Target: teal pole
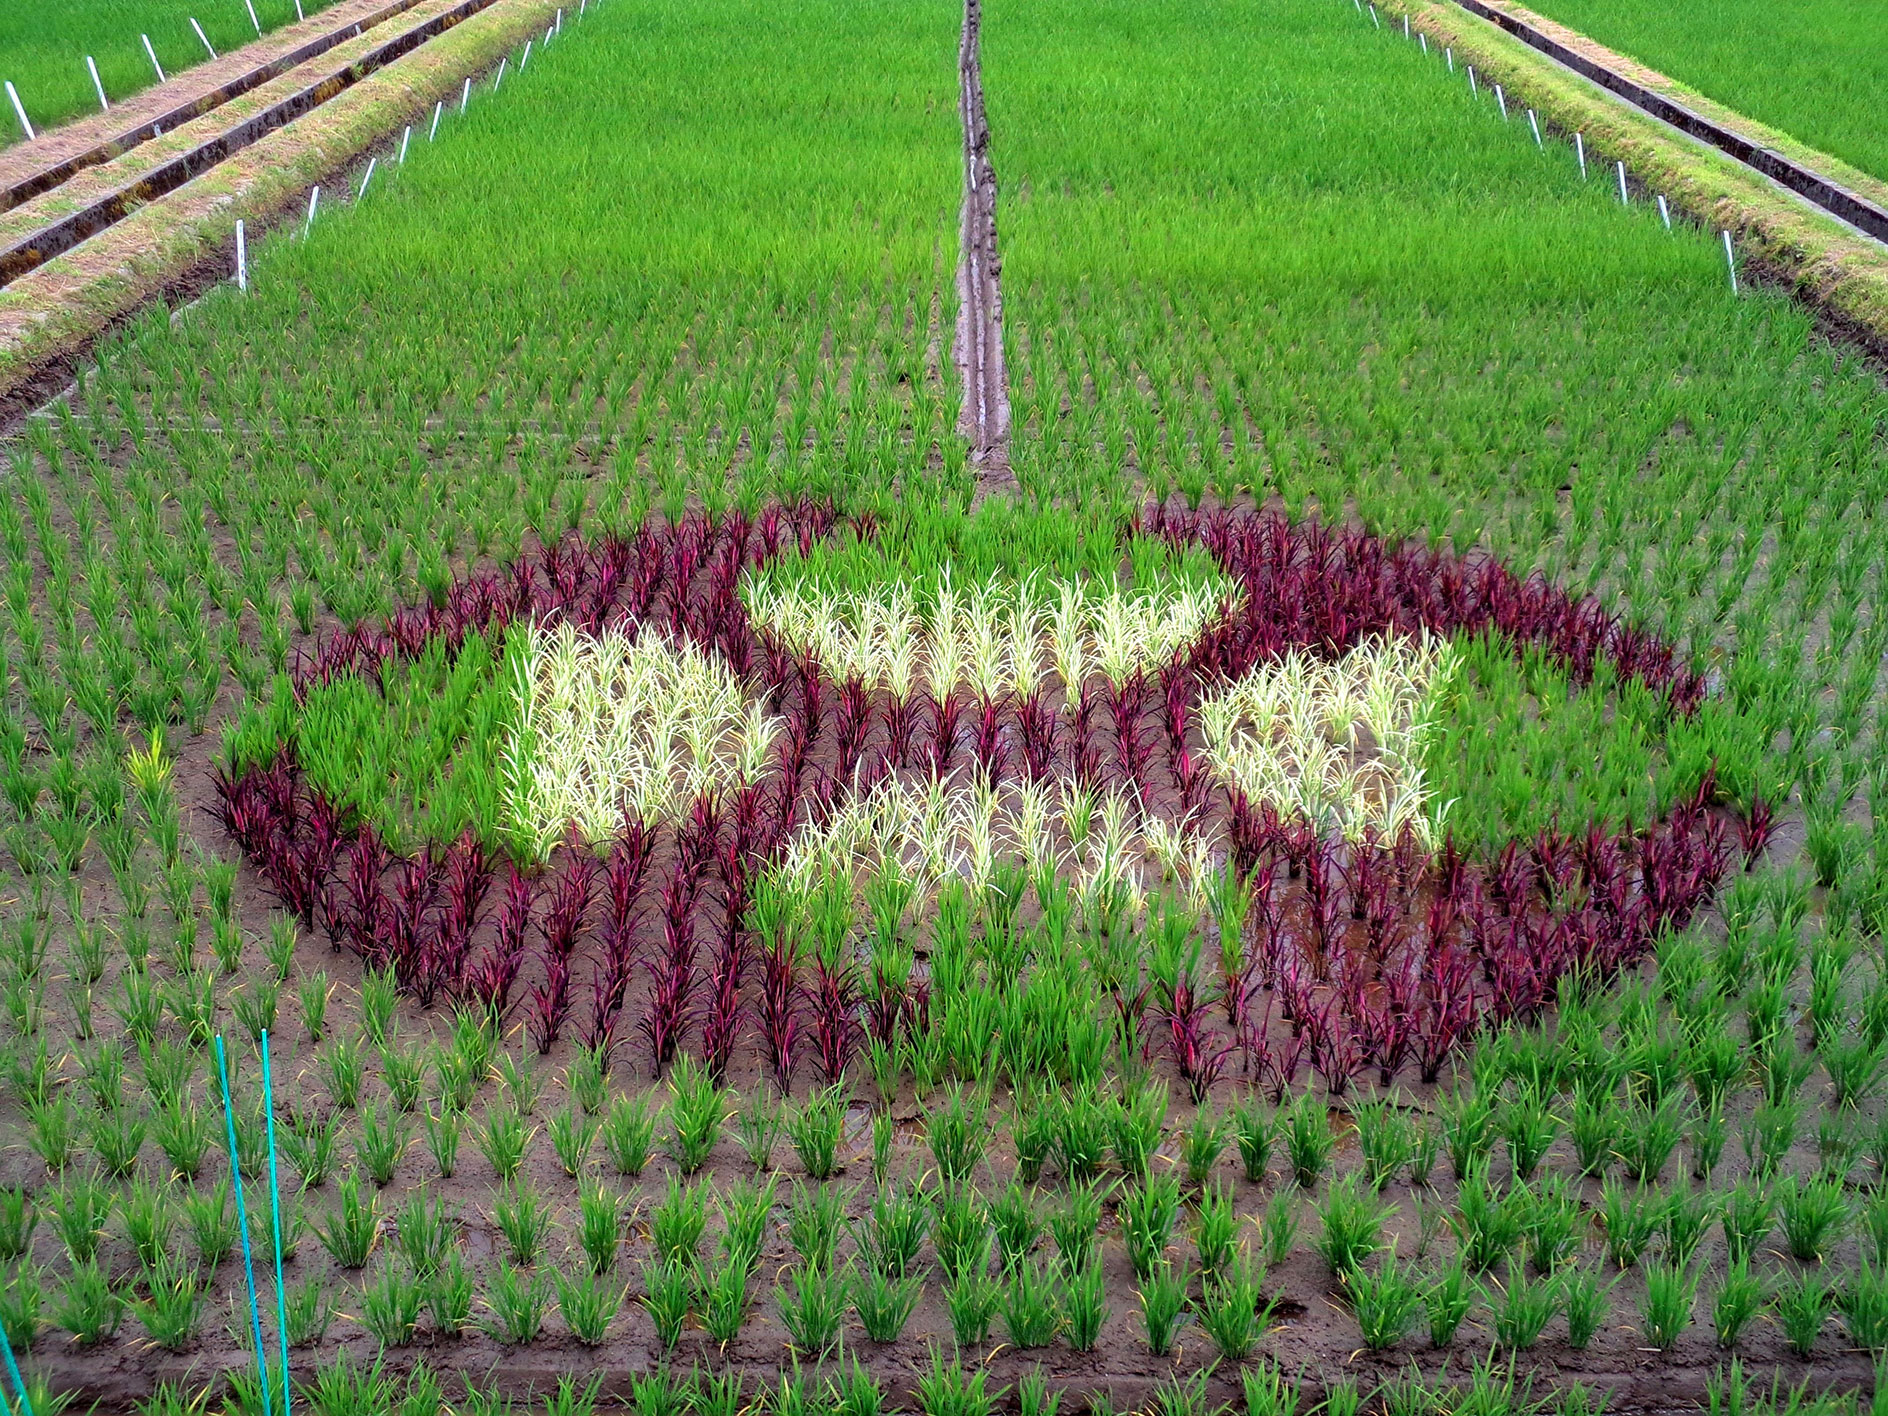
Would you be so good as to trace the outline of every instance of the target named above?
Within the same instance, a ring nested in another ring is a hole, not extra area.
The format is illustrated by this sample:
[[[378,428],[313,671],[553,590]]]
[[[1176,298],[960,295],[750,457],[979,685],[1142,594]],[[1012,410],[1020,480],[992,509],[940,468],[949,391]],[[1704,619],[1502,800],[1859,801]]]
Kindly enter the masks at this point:
[[[233,1105],[229,1085],[223,1036],[219,1033],[214,1038],[216,1063],[225,1107],[227,1137],[239,1230],[241,1235],[245,1270],[263,1407],[263,1416],[270,1416],[272,1409],[270,1382],[261,1332],[251,1244],[247,1222],[234,1121]]]
[[[283,1384],[282,1398],[283,1416],[290,1416],[289,1342],[286,1326],[286,1304],[282,1270],[282,1241],[276,1141],[273,1120],[273,1109],[269,1038],[267,1028],[260,1032],[260,1039],[267,1140],[269,1151],[269,1174],[274,1250],[274,1264],[279,1338]]]
[[[26,1416],[33,1416],[33,1408],[20,1370],[16,1362],[10,1342],[5,1331],[4,1324],[0,1322],[0,1354],[4,1355],[6,1367],[19,1394],[21,1412]]]

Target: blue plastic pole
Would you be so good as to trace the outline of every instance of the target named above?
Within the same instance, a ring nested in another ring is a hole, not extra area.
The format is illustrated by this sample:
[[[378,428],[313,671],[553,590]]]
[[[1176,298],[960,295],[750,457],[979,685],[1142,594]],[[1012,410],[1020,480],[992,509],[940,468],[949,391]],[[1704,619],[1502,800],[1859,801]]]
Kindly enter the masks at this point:
[[[248,1295],[251,1308],[252,1330],[260,1381],[264,1416],[269,1416],[272,1410],[271,1389],[261,1331],[251,1245],[245,1209],[232,1102],[228,1079],[223,1036],[219,1033],[214,1038],[216,1062],[225,1107],[226,1129],[239,1231],[241,1236]]]
[[[285,1295],[282,1270],[282,1243],[276,1142],[273,1121],[273,1109],[269,1038],[268,1031],[264,1028],[260,1034],[266,1133],[269,1152],[269,1177],[274,1249],[274,1266],[283,1387],[282,1394],[283,1416],[290,1416],[289,1341],[287,1337]]]
[[[16,1362],[10,1342],[5,1333],[4,1324],[0,1322],[0,1354],[4,1355],[6,1367],[19,1394],[20,1409],[24,1416],[33,1416],[33,1408],[20,1370]]]

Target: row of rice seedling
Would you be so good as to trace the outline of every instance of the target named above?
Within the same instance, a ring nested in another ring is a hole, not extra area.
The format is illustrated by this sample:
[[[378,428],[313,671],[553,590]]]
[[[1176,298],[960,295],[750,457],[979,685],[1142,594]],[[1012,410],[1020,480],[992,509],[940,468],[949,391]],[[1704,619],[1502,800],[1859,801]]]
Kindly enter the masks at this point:
[[[1879,10],[1848,0],[1827,0],[1782,11],[1740,0],[1701,18],[1646,5],[1602,6],[1586,0],[1546,0],[1534,9],[1656,69],[1725,106],[1780,129],[1875,176],[1888,176],[1888,151],[1872,118],[1873,98],[1888,80],[1882,57],[1888,34]]]
[[[327,7],[333,0],[199,0],[193,5],[164,5],[145,0],[75,0],[41,12],[15,8],[0,17],[0,78],[12,83],[27,117],[37,132],[100,109],[101,91],[106,104],[126,97],[169,77]],[[0,115],[1,146],[25,138],[10,104]]]

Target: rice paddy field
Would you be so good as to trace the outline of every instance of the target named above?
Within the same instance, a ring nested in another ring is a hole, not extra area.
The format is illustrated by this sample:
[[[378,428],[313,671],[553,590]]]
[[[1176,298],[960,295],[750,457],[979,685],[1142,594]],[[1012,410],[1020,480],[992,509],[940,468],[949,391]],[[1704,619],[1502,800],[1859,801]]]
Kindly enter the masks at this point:
[[[158,75],[141,41],[147,34],[158,63],[168,77],[211,58],[209,47],[222,54],[273,30],[325,8],[333,0],[301,0],[299,16],[294,0],[249,0],[255,19],[243,0],[63,0],[51,6],[12,2],[0,10],[0,78],[12,82],[36,131],[98,110],[97,90],[84,59],[91,55],[107,99],[115,102],[155,83]],[[25,137],[9,104],[0,127],[0,145],[15,143]],[[201,38],[191,24],[193,18],[202,29]]]
[[[1732,290],[1719,233],[1673,222],[1417,42],[1341,1],[995,0],[976,8],[982,69],[958,67],[966,11],[938,0],[606,0],[379,163],[366,188],[254,243],[248,280],[111,334],[71,394],[11,430],[0,488],[0,1308],[9,1404],[23,1411],[880,1415],[1872,1412],[1888,1333],[1888,841],[1880,693],[1888,401],[1879,370],[1760,280]],[[969,457],[958,372],[962,74],[982,84],[998,180],[1013,487]]]
[[[1888,173],[1888,149],[1874,115],[1888,73],[1883,56],[1888,37],[1888,17],[1864,0],[1802,0],[1786,5],[1766,5],[1737,0],[1705,9],[1607,0],[1548,0],[1537,10],[1620,52],[1628,54],[1732,108],[1774,126],[1879,178]]]

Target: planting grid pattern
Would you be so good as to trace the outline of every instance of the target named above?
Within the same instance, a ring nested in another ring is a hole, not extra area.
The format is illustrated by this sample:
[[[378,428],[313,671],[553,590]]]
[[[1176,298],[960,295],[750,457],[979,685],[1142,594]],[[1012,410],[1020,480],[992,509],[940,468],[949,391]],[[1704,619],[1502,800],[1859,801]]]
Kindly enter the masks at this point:
[[[1338,0],[1231,5],[1001,0],[983,14],[984,81],[1002,200],[1015,496],[973,500],[951,350],[960,171],[953,6],[605,2],[355,204],[257,249],[251,286],[114,335],[75,395],[22,428],[0,496],[0,870],[1,1113],[0,1319],[44,1411],[74,1399],[182,1415],[217,1370],[216,1401],[255,1410],[210,1037],[228,1034],[253,1234],[267,1163],[254,1035],[273,1036],[294,1373],[320,1412],[630,1405],[640,1412],[1056,1410],[1511,1410],[1854,1409],[1888,1340],[1886,830],[1877,828],[1885,398],[1877,375],[1776,291],[1728,292],[1715,233],[1666,228],[1413,43]],[[742,852],[797,820],[785,789],[618,837],[601,858],[560,845],[541,877],[485,852],[442,782],[502,769],[475,687],[502,679],[504,623],[537,610],[595,634],[637,594],[674,637],[728,658],[800,729],[807,812],[836,810],[898,737],[891,707],[749,625],[736,587],[756,561],[843,595],[1025,580],[1238,581],[1247,597],[1138,688],[1110,683],[1098,731],[1031,728],[1029,701],[928,695],[920,727],[963,776],[1091,775],[1185,801],[1203,738],[1184,712],[1233,669],[1434,628],[1455,658],[1429,757],[1465,856],[1402,836],[1343,845],[1229,797],[1225,858],[1134,893],[1000,860],[920,897],[899,870],[772,879]],[[352,682],[327,731],[402,763],[404,839],[330,838],[322,882],[303,874],[329,808],[279,749]],[[1828,1397],[1769,1393],[1769,1369]]]

